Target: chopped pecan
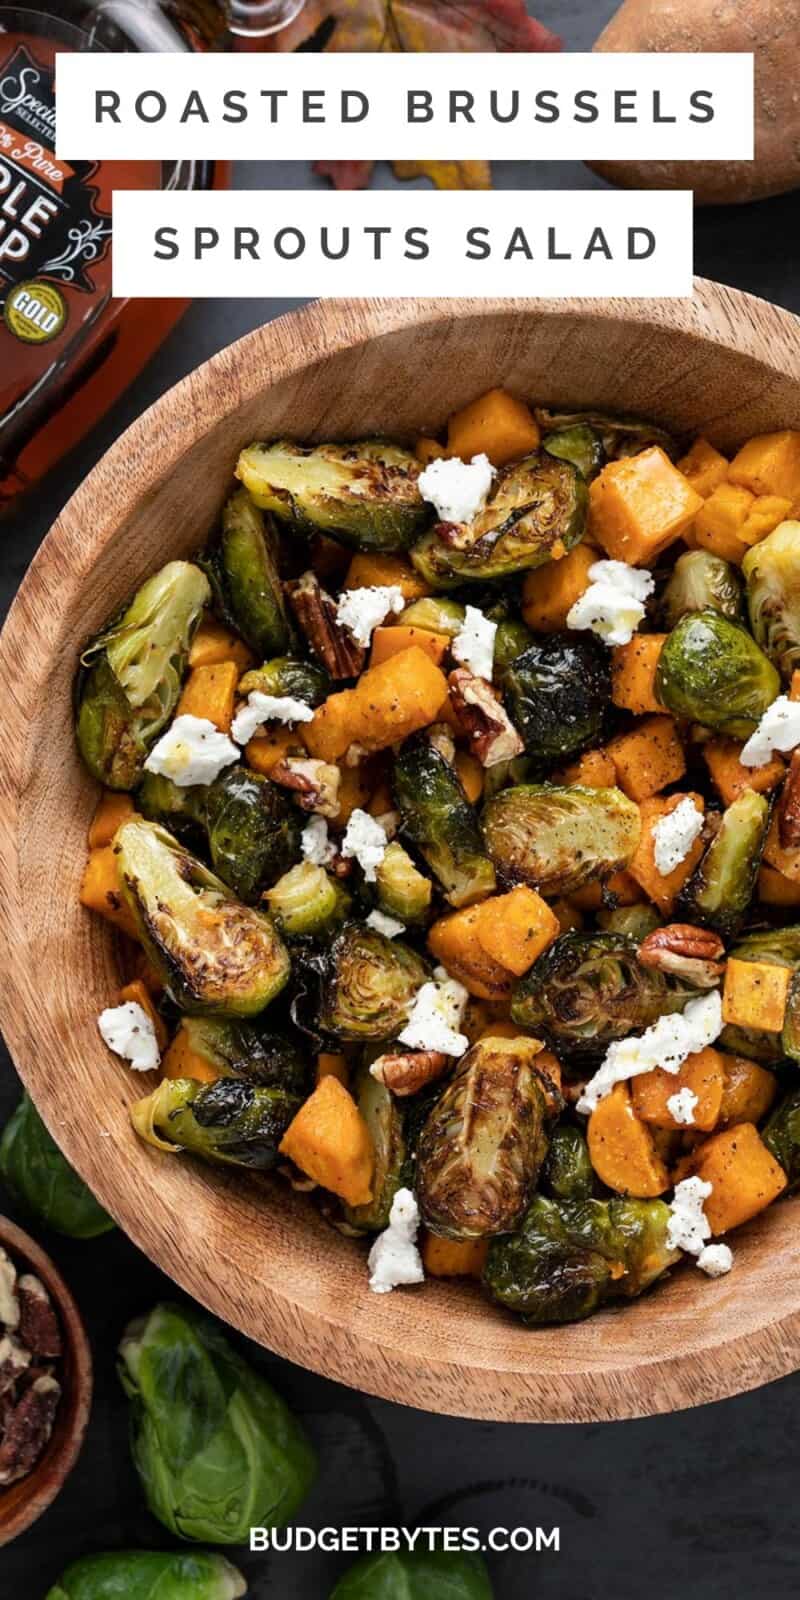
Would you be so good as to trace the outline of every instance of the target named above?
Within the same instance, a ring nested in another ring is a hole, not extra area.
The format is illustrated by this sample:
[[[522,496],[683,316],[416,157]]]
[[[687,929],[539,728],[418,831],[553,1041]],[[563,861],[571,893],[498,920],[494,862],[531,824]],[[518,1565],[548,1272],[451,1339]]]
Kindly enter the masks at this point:
[[[370,1066],[370,1074],[399,1098],[417,1093],[423,1087],[439,1078],[447,1067],[449,1058],[444,1053],[433,1050],[388,1053],[381,1056]]]
[[[488,682],[472,674],[465,668],[458,668],[449,674],[450,695],[455,713],[467,732],[474,755],[487,768],[520,755],[524,749],[523,741]]]
[[[0,1484],[9,1484],[27,1475],[42,1454],[50,1437],[61,1392],[60,1386],[55,1378],[48,1374],[38,1376],[6,1416],[4,1432],[0,1448]]]
[[[778,821],[779,841],[782,848],[791,849],[800,847],[800,749],[796,749],[792,755],[778,804]]]
[[[336,602],[321,586],[315,574],[309,570],[298,579],[285,584],[285,590],[300,627],[307,639],[312,650],[319,657],[332,679],[355,678],[362,670],[366,656],[365,650],[354,641],[348,631],[338,622]]]
[[[657,928],[647,935],[639,946],[638,957],[643,965],[657,968],[666,973],[682,977],[702,988],[712,988],[719,983],[723,975],[725,963],[725,947],[719,936],[711,931],[694,925],[676,923]]]
[[[54,1358],[60,1355],[62,1350],[61,1332],[55,1312],[45,1289],[37,1278],[29,1274],[24,1274],[19,1278],[17,1287],[20,1306],[19,1338],[23,1345],[33,1354],[39,1357]]]
[[[0,1339],[0,1396],[11,1390],[30,1363],[30,1352],[21,1345],[13,1335],[8,1334]]]
[[[286,757],[275,764],[270,775],[273,782],[294,792],[301,809],[329,818],[336,818],[339,810],[339,790],[341,775],[338,768],[319,759]]]

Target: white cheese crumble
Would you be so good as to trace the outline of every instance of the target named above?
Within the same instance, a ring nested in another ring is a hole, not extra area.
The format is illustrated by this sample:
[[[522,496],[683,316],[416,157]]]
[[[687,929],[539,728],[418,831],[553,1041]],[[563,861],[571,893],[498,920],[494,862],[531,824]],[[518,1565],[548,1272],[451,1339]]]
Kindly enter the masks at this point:
[[[722,1276],[730,1271],[733,1264],[733,1254],[729,1246],[723,1243],[718,1243],[704,1246],[697,1258],[697,1266],[712,1278]]]
[[[374,882],[376,878],[376,870],[383,860],[388,842],[387,835],[380,821],[361,809],[356,807],[351,814],[341,845],[342,856],[356,859],[361,867],[367,882]]]
[[[591,566],[588,573],[590,585],[573,605],[567,616],[567,627],[574,630],[591,630],[611,646],[628,645],[645,615],[645,602],[654,589],[655,580],[649,572],[636,569],[623,562],[612,560],[600,560]]]
[[[354,641],[365,648],[369,646],[373,632],[390,613],[398,614],[404,610],[406,602],[401,588],[397,585],[370,586],[344,591],[338,600],[337,609],[337,621],[347,629]]]
[[[733,1263],[733,1253],[726,1244],[707,1244],[712,1229],[704,1210],[704,1201],[712,1194],[713,1184],[694,1175],[678,1183],[675,1187],[667,1230],[667,1246],[672,1249],[680,1249],[695,1257],[698,1267],[712,1277],[722,1276],[730,1270]]]
[[[681,1125],[690,1126],[694,1124],[694,1113],[698,1100],[697,1094],[688,1087],[684,1087],[668,1097],[666,1104],[669,1112],[675,1122]]]
[[[179,787],[211,784],[224,768],[239,760],[240,753],[236,745],[209,720],[191,715],[179,715],[152,749],[144,765],[146,771],[167,777]]]
[[[334,860],[336,853],[335,844],[329,839],[328,826],[324,817],[314,815],[307,823],[301,836],[301,850],[304,859],[318,866],[327,866]]]
[[[763,765],[769,761],[774,752],[788,753],[800,744],[800,702],[790,700],[788,696],[780,695],[762,715],[757,728],[744,745],[739,756],[741,764],[751,768]]]
[[[452,653],[456,661],[467,667],[473,674],[491,682],[497,624],[485,616],[479,608],[467,604],[464,621],[452,644]]]
[[[416,1245],[420,1216],[416,1198],[411,1190],[404,1188],[397,1191],[392,1204],[388,1226],[376,1239],[369,1253],[368,1266],[370,1274],[369,1287],[376,1293],[388,1293],[396,1287],[424,1282],[424,1272],[421,1257]]]
[[[405,925],[398,920],[382,912],[378,909],[373,909],[366,918],[366,924],[386,937],[392,939],[405,932]]]
[[[429,464],[418,477],[418,487],[424,499],[434,506],[440,521],[458,524],[470,523],[484,508],[496,473],[486,454],[478,454],[468,464],[457,457],[437,459]]]
[[[128,1059],[135,1071],[152,1071],[158,1067],[161,1059],[153,1021],[137,1002],[126,1002],[117,1007],[105,1009],[98,1018],[98,1026],[101,1036],[108,1047],[122,1057]]]
[[[661,876],[668,876],[686,857],[702,830],[704,823],[704,817],[690,796],[685,796],[673,810],[658,821],[653,829],[654,857],[656,868]]]
[[[427,982],[418,990],[406,1026],[398,1035],[398,1041],[414,1049],[433,1050],[459,1058],[468,1050],[469,1040],[459,1030],[468,999],[468,993],[464,986],[449,976],[443,967],[436,967],[433,974],[433,981]]]
[[[586,1085],[576,1107],[580,1113],[589,1114],[595,1109],[599,1101],[610,1093],[616,1083],[625,1081],[658,1067],[675,1074],[688,1057],[714,1042],[722,1029],[722,1006],[719,991],[715,990],[689,1002],[682,1013],[663,1015],[641,1035],[633,1036],[610,1045],[602,1064]]]
[[[289,696],[273,696],[257,691],[251,691],[245,704],[241,706],[233,720],[231,732],[238,745],[245,745],[253,738],[258,727],[269,721],[276,721],[285,724],[310,722],[313,718],[313,710],[304,702]]]

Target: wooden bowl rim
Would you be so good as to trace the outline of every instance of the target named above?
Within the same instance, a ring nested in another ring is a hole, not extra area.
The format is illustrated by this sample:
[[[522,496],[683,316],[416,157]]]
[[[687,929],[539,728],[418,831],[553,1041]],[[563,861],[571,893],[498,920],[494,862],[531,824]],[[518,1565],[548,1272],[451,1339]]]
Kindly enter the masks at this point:
[[[29,1006],[13,962],[0,975],[0,1022],[22,1076],[55,1138],[111,1214],[145,1252],[208,1309],[289,1359],[381,1397],[459,1416],[515,1421],[609,1420],[673,1410],[735,1394],[794,1370],[800,1363],[800,1292],[777,1273],[766,1304],[748,1304],[745,1330],[729,1317],[730,1336],[709,1342],[695,1326],[680,1349],[659,1350],[657,1301],[652,1301],[654,1346],[628,1371],[606,1331],[619,1314],[605,1313],[590,1325],[598,1330],[592,1357],[539,1371],[536,1354],[570,1330],[546,1329],[508,1342],[527,1352],[501,1361],[493,1351],[457,1350],[457,1338],[422,1342],[406,1301],[394,1327],[394,1296],[383,1297],[379,1334],[365,1331],[349,1307],[312,1305],[294,1284],[259,1283],[259,1329],[253,1332],[235,1263],[225,1262],[214,1281],[187,1260],[168,1257],[162,1231],[155,1245],[143,1212],[122,1203],[116,1167],[59,1120],[57,1093],[37,1094],[37,1012]],[[79,586],[111,539],[185,454],[225,418],[266,392],[262,367],[276,350],[275,381],[377,338],[432,322],[514,315],[633,323],[725,348],[768,372],[800,374],[800,324],[790,313],[737,291],[698,278],[692,300],[627,301],[421,300],[316,302],[249,333],[187,376],[138,419],[102,458],[52,527],[23,581],[0,638],[0,682],[15,684],[0,731],[0,838],[4,837],[5,869],[0,880],[0,924],[8,951],[24,947],[25,916],[19,879],[20,796],[26,779],[26,714],[48,679],[43,667],[18,685],[30,632],[30,602],[49,572],[54,582]],[[703,1293],[715,1297],[736,1292],[732,1279],[703,1284]],[[155,459],[145,447],[158,420],[165,421]],[[145,1150],[140,1174],[144,1186],[156,1193]],[[437,1284],[425,1292],[441,1299],[454,1293]],[[417,1338],[406,1348],[402,1327]]]

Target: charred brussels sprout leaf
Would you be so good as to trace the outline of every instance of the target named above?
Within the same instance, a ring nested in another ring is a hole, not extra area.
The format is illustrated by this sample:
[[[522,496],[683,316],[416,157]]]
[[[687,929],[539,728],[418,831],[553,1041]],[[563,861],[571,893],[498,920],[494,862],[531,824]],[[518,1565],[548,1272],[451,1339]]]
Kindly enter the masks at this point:
[[[528,883],[546,894],[568,894],[594,878],[606,878],[629,863],[637,848],[641,827],[638,807],[617,789],[522,784],[498,793],[483,807],[482,826],[486,848],[502,880]]]
[[[273,884],[291,861],[299,858],[301,830],[299,819],[286,794],[268,779],[243,767],[226,769],[207,791],[206,807],[209,850],[213,867],[226,884],[246,903],[255,903],[265,888]]]
[[[626,416],[617,417],[600,411],[554,412],[544,408],[535,408],[535,417],[545,435],[544,444],[548,449],[552,433],[578,427],[591,429],[600,441],[605,461],[638,454],[650,446],[658,445],[673,459],[677,452],[675,441],[668,432],[649,422]]]
[[[262,666],[247,672],[239,681],[238,690],[240,695],[245,697],[254,691],[277,697],[287,697],[300,701],[313,708],[321,704],[330,692],[331,681],[326,671],[316,663],[283,655],[267,662]]]
[[[493,675],[495,680],[533,643],[533,635],[524,623],[513,619],[504,619],[499,622],[495,639],[493,663]]]
[[[230,1165],[263,1171],[271,1169],[277,1161],[280,1142],[303,1100],[279,1087],[264,1088],[246,1079],[227,1077],[207,1086],[194,1079],[164,1079],[153,1093],[131,1106],[131,1119],[136,1132],[147,1143],[164,1150],[185,1150],[213,1164]]]
[[[668,635],[660,655],[656,673],[656,695],[673,715],[746,739],[754,730],[764,712],[780,692],[780,679],[773,665],[745,628],[715,610],[707,610],[686,615]]]
[[[161,1553],[149,1551],[124,1551],[85,1557],[70,1565],[45,1600],[119,1600],[123,1595],[125,1600],[237,1600],[247,1594],[247,1584],[241,1573],[220,1555],[202,1552]]]
[[[770,1152],[786,1173],[790,1189],[796,1189],[800,1181],[800,1090],[794,1089],[774,1110],[762,1131],[762,1139]]]
[[[392,784],[395,800],[401,815],[401,833],[415,846],[439,881],[448,902],[455,907],[465,906],[491,892],[495,885],[494,869],[486,853],[476,815],[452,766],[423,734],[406,741],[395,759]]]
[[[428,978],[427,964],[411,948],[398,939],[391,940],[368,926],[353,923],[343,929],[330,950],[323,979],[318,1021],[322,1030],[344,1040],[389,1040],[397,1036],[407,1021],[418,989]]]
[[[575,1125],[562,1122],[556,1126],[551,1136],[541,1175],[541,1186],[549,1195],[557,1200],[578,1201],[590,1199],[595,1191],[595,1178],[585,1137]]]
[[[431,882],[414,864],[409,855],[400,843],[393,840],[387,848],[383,858],[376,870],[376,893],[379,906],[383,912],[407,924],[421,923],[426,921],[431,905],[433,887]]]
[[[59,1233],[75,1239],[90,1239],[106,1233],[114,1227],[114,1222],[101,1207],[83,1181],[69,1164],[51,1137],[29,1097],[24,1095],[0,1137],[0,1177],[22,1206],[41,1223]]]
[[[546,766],[575,754],[600,738],[611,689],[607,650],[596,638],[557,633],[539,638],[515,658],[505,673],[502,684],[504,702],[511,718],[524,741],[527,753]]]
[[[547,434],[542,441],[544,450],[551,455],[571,463],[587,482],[591,481],[600,471],[605,463],[605,454],[601,440],[595,429],[585,423],[579,422],[568,426],[557,428]]]
[[[552,1200],[538,1194],[533,1201],[518,1234],[491,1243],[483,1280],[492,1299],[520,1315],[528,1325],[568,1323],[586,1318],[612,1299],[636,1297],[679,1258],[680,1252],[667,1246],[667,1230],[671,1212],[661,1200]]]
[[[299,1424],[258,1370],[239,1357],[216,1324],[189,1306],[157,1305],[146,1318],[129,1326],[120,1346],[119,1376],[130,1401],[132,1455],[151,1513],[178,1538],[220,1544],[245,1543],[253,1526],[283,1527],[292,1519],[308,1493],[317,1471],[314,1454]]]
[[[259,1013],[283,989],[291,970],[288,956],[269,916],[238,902],[219,878],[176,842],[166,830],[151,822],[131,819],[118,832],[116,842],[123,893],[137,923],[142,941],[178,1007],[189,1013],[249,1016]]]
[[[434,528],[414,547],[411,558],[425,580],[435,587],[445,588],[461,582],[493,579],[540,566],[551,559],[556,545],[568,551],[583,537],[588,501],[587,485],[574,467],[540,451],[498,472],[485,508],[464,531],[463,542],[453,543]]]
[[[236,472],[257,505],[306,533],[322,533],[358,550],[386,551],[408,549],[431,517],[417,486],[421,465],[409,451],[377,439],[349,444],[324,444],[314,447],[284,440],[271,444],[254,444],[242,452]]]
[[[746,581],[748,611],[752,630],[756,640],[787,682],[800,662],[800,521],[786,521],[746,553],[741,567]]]
[[[222,1077],[243,1078],[262,1088],[278,1088],[290,1095],[304,1096],[310,1089],[310,1067],[295,1044],[283,1034],[268,1030],[255,1023],[235,1019],[211,1017],[184,1017],[182,1023],[192,1052],[200,1056]]]
[[[736,569],[730,562],[705,550],[690,550],[681,555],[676,562],[661,599],[662,612],[666,627],[671,630],[687,615],[708,610],[715,610],[733,620],[740,620],[742,613],[742,585]]]
[[[730,939],[738,933],[745,919],[755,887],[760,861],[769,823],[770,807],[766,796],[747,789],[725,811],[718,831],[680,895],[679,905],[681,914],[688,921],[712,928],[724,938]]]
[[[212,592],[201,568],[185,561],[171,562],[143,584],[128,607],[83,650],[76,689],[78,747],[91,774],[107,787],[122,790],[134,788],[148,753],[177,707],[192,635]]]
[[[321,867],[304,860],[281,876],[266,896],[271,913],[284,936],[289,939],[308,937],[317,939],[330,937],[343,923],[350,912],[352,901],[344,886]]]
[[[243,489],[231,495],[224,508],[220,538],[203,557],[203,566],[211,582],[217,609],[224,620],[237,631],[254,652],[263,660],[284,653],[291,643],[292,631],[287,615],[279,576],[277,542],[273,527]]]
[[[455,1238],[480,1238],[511,1231],[518,1224],[535,1185],[546,1148],[544,1129],[545,1103],[535,1069],[538,1041],[489,1037],[481,1039],[467,1053],[424,1124],[417,1152],[417,1193],[424,1222],[436,1233]]]
[[[329,1600],[493,1600],[493,1590],[483,1559],[477,1554],[420,1548],[412,1552],[391,1552],[365,1556],[346,1572],[336,1586]]]
[[[387,1087],[373,1077],[365,1064],[359,1071],[354,1086],[354,1098],[371,1134],[375,1152],[375,1168],[372,1185],[373,1197],[370,1202],[356,1207],[345,1207],[345,1216],[350,1225],[363,1231],[379,1231],[387,1227],[393,1199],[400,1186],[406,1154],[403,1109]]]

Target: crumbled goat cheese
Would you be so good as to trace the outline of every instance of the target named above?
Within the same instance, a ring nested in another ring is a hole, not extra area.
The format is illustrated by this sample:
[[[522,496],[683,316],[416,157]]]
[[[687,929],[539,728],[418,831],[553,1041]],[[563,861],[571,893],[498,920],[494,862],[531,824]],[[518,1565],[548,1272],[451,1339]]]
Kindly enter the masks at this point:
[[[670,1216],[667,1228],[667,1246],[671,1249],[680,1249],[698,1257],[711,1235],[712,1230],[704,1211],[703,1203],[712,1193],[712,1184],[694,1176],[683,1180],[676,1185],[670,1207]]]
[[[406,605],[402,590],[398,585],[383,586],[370,586],[344,591],[340,597],[337,606],[337,616],[339,623],[347,629],[356,643],[368,648],[375,628],[382,624],[389,613],[400,614]]]
[[[341,845],[341,856],[355,858],[361,867],[367,882],[374,882],[376,878],[376,869],[382,862],[388,842],[387,835],[379,820],[357,807],[351,814]]]
[[[396,1287],[424,1282],[423,1264],[415,1242],[421,1218],[414,1193],[405,1187],[395,1193],[390,1213],[389,1225],[376,1239],[369,1253],[368,1261],[370,1289],[377,1293],[388,1293]]]
[[[594,1110],[600,1100],[610,1093],[616,1083],[626,1081],[658,1066],[669,1073],[677,1073],[686,1058],[713,1043],[722,1029],[722,1008],[720,994],[716,990],[689,1002],[683,1012],[662,1016],[641,1035],[632,1037],[611,1044],[601,1066],[586,1085],[576,1107],[579,1112],[588,1114]]]
[[[417,992],[406,1026],[398,1036],[399,1041],[413,1049],[434,1050],[456,1057],[462,1056],[467,1050],[470,1041],[458,1031],[468,999],[468,993],[464,986],[449,976],[442,966],[434,969],[433,981],[423,984]]]
[[[740,763],[748,767],[758,767],[768,762],[774,752],[788,753],[800,744],[800,702],[790,700],[788,696],[780,695],[764,712],[755,731],[743,746],[739,756]]]
[[[16,1330],[20,1317],[20,1307],[16,1293],[17,1275],[15,1266],[5,1251],[0,1247],[0,1323],[4,1324],[8,1331]]]
[[[721,1277],[731,1270],[733,1263],[733,1254],[729,1246],[723,1243],[719,1243],[704,1246],[697,1258],[697,1266],[711,1277]]]
[[[145,763],[146,771],[167,777],[179,787],[211,784],[224,768],[239,760],[240,753],[236,745],[209,720],[191,715],[181,715],[176,718],[151,751]]]
[[[269,721],[276,721],[286,724],[312,721],[314,711],[304,702],[289,696],[273,696],[257,691],[251,691],[245,704],[241,706],[233,720],[231,731],[234,739],[240,745],[245,745],[253,738],[258,727]]]
[[[314,815],[310,818],[301,835],[301,847],[303,858],[318,866],[327,866],[334,860],[336,853],[335,844],[329,839],[327,822],[323,817]]]
[[[685,1087],[669,1096],[666,1103],[668,1111],[676,1123],[689,1126],[694,1124],[694,1113],[698,1100],[697,1094],[688,1087]]]
[[[572,606],[567,617],[567,627],[576,630],[589,629],[611,646],[628,644],[645,615],[645,602],[654,589],[654,579],[649,572],[639,570],[615,560],[600,560],[591,566],[588,573],[590,585]]]
[[[134,1070],[141,1071],[156,1070],[161,1060],[153,1021],[137,1002],[127,1002],[117,1007],[105,1009],[98,1018],[98,1027],[104,1041],[109,1048],[122,1057],[128,1059]]]
[[[662,817],[656,824],[653,830],[654,856],[656,868],[661,876],[668,876],[686,857],[703,828],[704,818],[691,797],[687,796],[669,813]]]
[[[457,661],[468,668],[473,674],[491,682],[493,670],[493,662],[497,624],[485,616],[479,608],[467,604],[464,621],[452,644],[452,654]]]
[[[422,497],[434,506],[440,521],[457,524],[470,523],[484,508],[496,473],[485,453],[473,457],[469,464],[457,457],[440,458],[430,463],[418,477],[418,486]]]
[[[366,919],[366,924],[386,937],[392,939],[405,932],[405,925],[398,920],[376,909],[370,912]]]

